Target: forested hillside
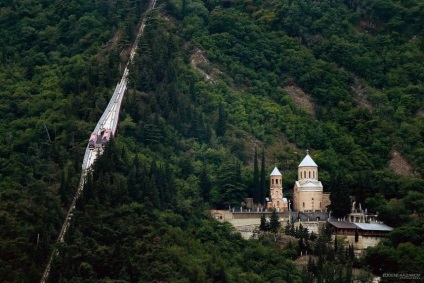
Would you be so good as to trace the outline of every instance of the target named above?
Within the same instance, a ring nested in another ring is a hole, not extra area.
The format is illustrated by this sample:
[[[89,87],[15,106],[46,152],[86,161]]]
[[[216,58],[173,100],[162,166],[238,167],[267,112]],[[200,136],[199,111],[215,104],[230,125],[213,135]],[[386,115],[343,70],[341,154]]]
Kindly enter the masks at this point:
[[[41,276],[63,220],[64,214],[78,184],[84,150],[90,133],[101,114],[119,77],[119,51],[133,39],[133,27],[138,21],[147,1],[112,1],[5,1],[0,3],[0,165],[0,282],[36,282]]]
[[[349,194],[370,211],[378,211],[381,219],[396,228],[384,245],[370,250],[361,263],[377,273],[390,272],[416,273],[424,263],[423,237],[424,233],[424,111],[423,107],[424,45],[424,3],[418,0],[401,1],[387,0],[345,1],[272,0],[268,1],[164,0],[149,17],[130,75],[129,88],[122,108],[118,135],[96,164],[77,207],[75,218],[52,269],[51,282],[64,282],[122,280],[117,282],[180,281],[203,282],[309,282],[293,266],[288,254],[267,241],[244,241],[229,228],[208,218],[204,210],[240,204],[244,197],[257,196],[257,191],[267,187],[267,178],[257,176],[254,163],[255,150],[262,157],[265,177],[275,165],[282,169],[285,193],[293,187],[299,161],[307,148],[320,168],[320,178],[326,191],[331,191],[333,204],[330,210],[342,217],[350,208]],[[125,49],[134,38],[134,30],[148,1],[3,1],[0,5],[0,83],[0,225],[0,282],[35,282],[40,277],[79,179],[83,153],[90,133],[106,105],[120,74],[120,63],[125,63]],[[402,176],[393,169],[393,156],[400,156],[409,168]],[[299,103],[295,94],[300,92],[308,103]]]

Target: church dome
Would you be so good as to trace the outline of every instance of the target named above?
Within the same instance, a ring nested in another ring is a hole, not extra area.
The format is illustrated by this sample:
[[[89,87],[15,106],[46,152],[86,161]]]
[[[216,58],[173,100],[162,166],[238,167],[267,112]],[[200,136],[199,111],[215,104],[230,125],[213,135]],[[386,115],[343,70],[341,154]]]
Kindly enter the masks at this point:
[[[318,166],[309,155],[308,153],[299,165],[298,167],[318,167]]]

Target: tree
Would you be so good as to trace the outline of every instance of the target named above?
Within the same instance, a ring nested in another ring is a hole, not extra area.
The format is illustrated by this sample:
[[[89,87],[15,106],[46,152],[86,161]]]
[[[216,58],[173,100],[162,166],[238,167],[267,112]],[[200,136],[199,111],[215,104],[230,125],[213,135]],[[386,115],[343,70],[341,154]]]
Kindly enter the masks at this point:
[[[259,187],[260,183],[259,181],[260,177],[259,177],[258,158],[257,153],[257,149],[255,146],[254,157],[254,169],[252,185],[251,186],[253,201],[254,204],[260,203],[260,191]]]
[[[358,242],[359,238],[358,230],[356,227],[355,232],[355,239],[354,239],[356,243]]]
[[[224,161],[218,170],[218,174],[219,198],[216,204],[221,207],[228,207],[228,205],[239,205],[245,196],[245,188],[242,182],[241,170],[240,166],[241,166],[240,162],[234,158]]]
[[[395,273],[398,271],[399,264],[399,260],[398,255],[393,247],[389,247],[380,245],[372,248],[368,248],[364,259],[366,264],[371,267],[372,273],[379,275],[386,272]]]
[[[68,191],[69,185],[67,168],[62,170],[60,188],[59,190],[61,201],[64,206],[67,206],[69,202]]]
[[[262,151],[261,166],[260,185],[260,198],[259,200],[261,204],[265,206],[265,192],[266,188],[265,173],[265,154],[264,150]]]
[[[262,216],[261,216],[259,229],[262,231],[269,231],[270,229],[270,227],[265,215],[264,213]]]
[[[350,199],[350,193],[346,184],[345,184],[341,173],[338,173],[337,175],[331,178],[330,189],[331,190],[330,197],[331,203],[330,207],[334,216],[338,218],[342,218],[346,216],[350,211],[351,204]]]
[[[207,202],[209,202],[210,198],[210,193],[212,185],[208,174],[207,167],[207,163],[205,162],[204,161],[201,173],[199,177],[199,185],[202,192],[202,196],[204,201]]]
[[[354,248],[353,244],[351,244],[348,246],[349,260],[352,261],[354,260]]]
[[[271,215],[269,224],[269,228],[271,232],[277,233],[279,229],[281,224],[280,224],[278,215],[277,214],[275,210],[274,210]]]
[[[227,127],[227,119],[223,104],[220,102],[218,110],[218,119],[216,127],[216,133],[218,137],[224,135],[226,131]]]
[[[336,235],[334,242],[334,251],[337,252],[338,250],[338,239]]]
[[[379,219],[383,221],[388,225],[392,226],[397,227],[401,225],[406,222],[409,216],[408,215],[406,209],[402,200],[395,199],[391,199],[382,209],[379,213]]]

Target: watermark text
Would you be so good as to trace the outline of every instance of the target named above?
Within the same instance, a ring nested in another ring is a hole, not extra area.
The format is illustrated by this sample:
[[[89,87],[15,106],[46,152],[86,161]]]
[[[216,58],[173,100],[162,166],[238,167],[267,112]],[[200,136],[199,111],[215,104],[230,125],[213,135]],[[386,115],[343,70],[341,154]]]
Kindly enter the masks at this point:
[[[406,280],[418,280],[421,278],[421,274],[407,273],[385,273],[381,276],[384,278],[394,278]]]

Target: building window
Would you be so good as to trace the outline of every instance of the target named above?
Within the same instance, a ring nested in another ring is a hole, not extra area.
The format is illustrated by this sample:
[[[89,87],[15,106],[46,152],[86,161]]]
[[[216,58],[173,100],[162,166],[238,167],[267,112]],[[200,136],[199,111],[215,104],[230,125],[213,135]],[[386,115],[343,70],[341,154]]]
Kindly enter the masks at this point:
[[[308,176],[309,174],[309,178],[311,178],[311,173],[310,175],[311,172],[309,170],[308,174],[309,172]]]
[[[319,207],[321,208],[321,201]]]
[[[305,202],[302,203],[304,209],[305,206]]]
[[[313,178],[315,178],[315,170],[313,173]]]
[[[314,199],[315,198],[312,198],[312,202]]]
[[[272,184],[274,184],[274,179],[271,179]]]

